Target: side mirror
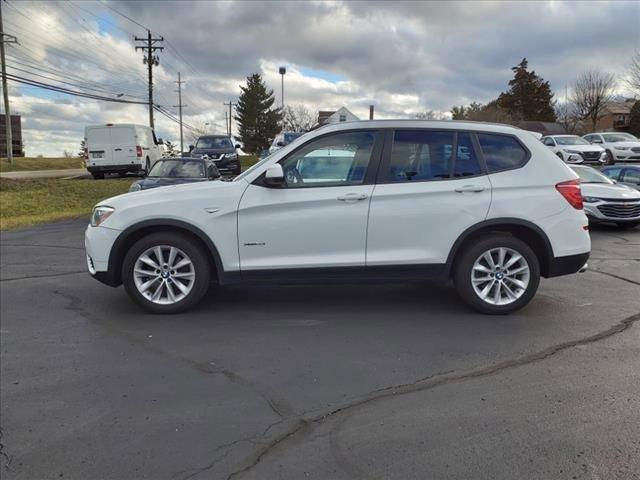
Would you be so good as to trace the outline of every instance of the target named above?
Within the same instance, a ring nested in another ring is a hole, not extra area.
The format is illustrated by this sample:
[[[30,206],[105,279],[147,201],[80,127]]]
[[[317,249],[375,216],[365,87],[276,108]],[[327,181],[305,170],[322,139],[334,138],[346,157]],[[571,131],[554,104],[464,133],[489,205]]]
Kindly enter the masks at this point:
[[[195,149],[194,145],[189,145],[189,152],[190,152]]]
[[[285,143],[281,141],[278,141],[276,145],[280,147],[284,147],[285,145]]]
[[[207,167],[207,176],[209,180],[213,180],[217,179],[221,177],[221,175],[219,171],[215,165],[212,164]]]
[[[281,164],[274,164],[267,168],[265,175],[265,184],[272,186],[280,186],[285,184],[285,179],[283,170]]]
[[[239,144],[235,144],[235,149],[241,149],[241,145]]]
[[[160,138],[156,141],[158,141],[158,145],[163,145],[165,143],[163,139],[161,138]]]

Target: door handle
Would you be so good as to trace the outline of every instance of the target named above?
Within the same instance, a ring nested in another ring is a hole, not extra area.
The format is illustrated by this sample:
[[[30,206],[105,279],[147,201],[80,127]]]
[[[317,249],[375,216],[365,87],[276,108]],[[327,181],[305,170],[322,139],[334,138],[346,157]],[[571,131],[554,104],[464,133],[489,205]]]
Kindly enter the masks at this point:
[[[118,148],[114,149],[114,151],[122,151],[122,149],[121,148]]]
[[[366,199],[368,195],[364,194],[350,193],[338,197],[337,199],[340,201],[345,202],[355,202]]]
[[[455,188],[455,191],[459,193],[477,193],[481,192],[485,190],[485,186],[471,185],[466,185],[459,187]]]

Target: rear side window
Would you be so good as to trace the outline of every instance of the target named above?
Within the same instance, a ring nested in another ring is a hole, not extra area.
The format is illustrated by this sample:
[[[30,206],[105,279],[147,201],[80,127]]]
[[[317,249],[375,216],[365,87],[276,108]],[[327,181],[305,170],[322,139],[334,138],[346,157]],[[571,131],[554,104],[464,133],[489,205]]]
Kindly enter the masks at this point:
[[[462,132],[458,134],[456,143],[456,133],[452,131],[400,130],[395,132],[388,177],[391,182],[425,181],[467,177],[481,174],[482,170],[473,146],[470,134]],[[454,157],[454,147],[456,150]]]
[[[478,134],[478,138],[487,167],[488,173],[493,173],[522,167],[528,159],[528,151],[513,137],[504,135],[488,134]]]

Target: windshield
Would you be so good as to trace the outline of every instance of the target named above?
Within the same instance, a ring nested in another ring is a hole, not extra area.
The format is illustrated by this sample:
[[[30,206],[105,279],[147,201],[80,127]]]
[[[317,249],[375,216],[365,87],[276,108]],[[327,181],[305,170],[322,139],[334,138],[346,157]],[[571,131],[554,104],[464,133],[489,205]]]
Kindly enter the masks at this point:
[[[614,182],[604,175],[594,169],[590,167],[571,167],[574,172],[580,177],[581,183],[590,184],[598,183],[599,184],[613,184]]]
[[[602,134],[605,142],[610,143],[622,142],[635,141],[639,141],[636,137],[630,134],[626,133],[617,133],[613,134]]]
[[[233,145],[229,137],[202,137],[198,139],[195,148],[198,149],[220,149],[233,148]]]
[[[204,162],[198,160],[182,161],[184,160],[160,160],[154,165],[149,174],[148,177],[195,178],[205,178]]]
[[[590,143],[580,137],[576,136],[569,136],[567,137],[553,137],[558,145],[590,145]]]

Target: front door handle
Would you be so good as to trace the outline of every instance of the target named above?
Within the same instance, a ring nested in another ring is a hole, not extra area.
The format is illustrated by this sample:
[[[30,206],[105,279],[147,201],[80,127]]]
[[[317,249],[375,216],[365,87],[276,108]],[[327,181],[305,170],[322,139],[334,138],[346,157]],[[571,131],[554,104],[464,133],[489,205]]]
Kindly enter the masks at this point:
[[[477,193],[481,192],[485,190],[485,186],[473,185],[466,185],[459,187],[455,188],[455,191],[459,193]]]
[[[338,200],[343,202],[347,202],[351,203],[363,200],[367,198],[367,194],[350,193],[338,197]]]
[[[121,148],[118,148],[114,149],[114,151],[122,151],[122,149]]]

